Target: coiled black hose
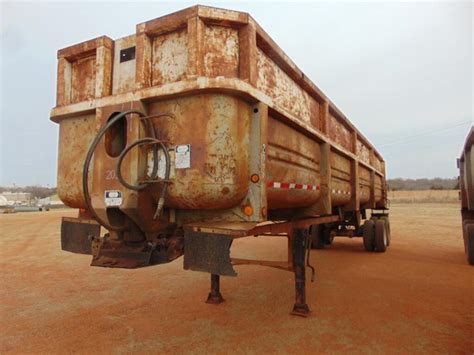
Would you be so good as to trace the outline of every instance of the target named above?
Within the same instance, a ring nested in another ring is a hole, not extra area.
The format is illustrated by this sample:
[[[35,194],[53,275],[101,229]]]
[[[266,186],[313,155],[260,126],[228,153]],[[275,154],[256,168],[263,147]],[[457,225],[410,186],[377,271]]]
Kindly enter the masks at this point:
[[[170,174],[170,158],[169,153],[166,147],[163,142],[155,138],[150,137],[146,137],[135,141],[124,149],[119,156],[116,166],[116,175],[121,184],[130,189],[135,190],[140,190],[148,186],[150,182],[146,182],[138,185],[133,185],[129,183],[123,179],[121,171],[121,167],[123,160],[128,152],[136,146],[149,145],[151,144],[160,146],[165,155],[166,169],[165,167],[164,185],[162,189],[155,213],[153,218],[156,219],[160,215],[164,205],[164,201],[166,196],[167,190]],[[154,167],[158,165],[155,159],[154,161]]]
[[[151,176],[152,180],[156,179],[158,170],[158,159],[157,146],[161,147],[165,154],[166,166],[165,181],[157,207],[154,218],[160,214],[164,204],[164,200],[167,190],[167,183],[169,182],[170,166],[170,160],[168,151],[162,142],[156,139],[156,133],[154,129],[150,124],[147,116],[140,111],[134,110],[129,110],[118,114],[110,119],[99,131],[93,141],[87,153],[83,168],[82,182],[83,192],[88,209],[97,222],[109,230],[120,231],[124,230],[126,226],[114,226],[108,223],[98,216],[92,204],[88,186],[88,174],[91,161],[98,144],[109,128],[119,120],[129,114],[137,114],[152,137],[143,138],[153,140],[153,142],[149,141],[145,144],[153,144],[155,145],[153,151],[154,163]],[[151,182],[138,185],[132,185],[127,183],[123,178],[121,174],[121,163],[126,153],[135,146],[144,144],[141,139],[133,143],[124,150],[119,157],[116,167],[116,172],[119,171],[118,177],[119,181],[125,186],[134,190],[139,190],[148,186]]]

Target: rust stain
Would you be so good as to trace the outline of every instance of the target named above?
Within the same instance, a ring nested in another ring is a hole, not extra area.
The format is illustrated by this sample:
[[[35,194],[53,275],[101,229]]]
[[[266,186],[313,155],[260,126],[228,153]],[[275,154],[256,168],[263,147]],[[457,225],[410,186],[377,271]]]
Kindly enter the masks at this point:
[[[257,56],[258,77],[257,82],[257,88],[261,90],[272,98],[276,103],[282,107],[288,112],[294,115],[304,122],[312,124],[315,128],[320,129],[320,104],[304,90],[267,55],[260,49],[258,49]]]
[[[319,164],[320,156],[320,149],[319,144],[297,131],[292,129],[280,121],[269,116],[268,133],[267,162],[267,180],[271,181],[297,183],[302,184],[319,185],[321,181]],[[283,208],[307,206],[316,203],[320,196],[320,190],[290,190],[268,189],[267,194],[269,208]]]
[[[228,77],[238,77],[239,67],[239,43],[238,30],[229,27],[213,26],[205,26],[205,37],[206,49],[204,57],[204,72],[206,76],[213,77],[221,76]]]
[[[221,191],[223,195],[227,195],[230,191],[230,190],[226,185]]]
[[[248,151],[246,147],[248,143],[248,122],[250,114],[250,107],[235,98],[225,95],[209,94],[162,101],[150,104],[148,109],[151,115],[157,112],[172,112],[176,119],[156,121],[156,127],[160,137],[170,142],[172,147],[178,145],[191,144],[191,165],[189,169],[173,169],[175,180],[169,189],[167,205],[174,208],[198,208],[211,209],[226,208],[237,205],[243,198],[247,192],[248,180]],[[222,191],[227,191],[224,199]]]
[[[91,114],[78,117],[71,118],[61,123],[59,137],[58,164],[58,176],[57,183],[58,195],[63,202],[70,207],[81,208],[86,208],[82,190],[82,169],[86,154],[93,139],[96,133],[96,119],[95,114]]]
[[[365,162],[369,164],[370,164],[370,151],[368,147],[359,140],[357,140],[356,145],[356,153],[359,158],[360,159]]]
[[[181,30],[164,34],[153,39],[153,43],[152,84],[154,86],[160,85],[171,82],[178,81],[184,78],[186,74],[188,61],[187,42],[187,32],[185,28]]]
[[[134,47],[136,48],[136,36],[132,35],[127,37],[116,40],[115,44],[113,66],[113,73],[112,94],[114,95],[129,92],[135,90],[135,81],[136,63],[136,59],[131,60],[122,62],[120,60],[120,54],[121,50]]]
[[[88,57],[79,59],[72,63],[72,77],[71,100],[73,103],[92,99],[95,97],[96,75],[96,57],[97,56],[93,55]]]
[[[339,119],[337,119],[334,115],[330,113],[329,116],[329,136],[332,140],[346,149],[346,150],[351,151],[352,146],[351,135],[350,131],[346,128],[344,124],[341,123]]]

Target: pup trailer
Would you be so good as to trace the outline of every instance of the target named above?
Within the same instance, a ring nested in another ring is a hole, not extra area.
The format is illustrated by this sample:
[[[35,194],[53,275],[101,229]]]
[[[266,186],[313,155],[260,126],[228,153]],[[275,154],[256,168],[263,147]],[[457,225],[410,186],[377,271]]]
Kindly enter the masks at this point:
[[[296,298],[292,314],[306,316],[310,312],[305,297],[306,269],[309,265],[310,247],[322,248],[330,244],[335,236],[363,237],[363,245],[367,251],[385,252],[390,240],[384,160],[372,145],[345,116],[298,68],[254,20],[246,13],[201,6],[196,6],[140,24],[132,35],[115,40],[102,36],[58,51],[57,101],[50,118],[59,125],[58,194],[67,206],[79,209],[78,218],[63,218],[61,229],[62,250],[92,255],[92,266],[134,268],[169,262],[183,255],[184,269],[210,273],[211,289],[206,302],[219,303],[223,301],[220,289],[220,276],[236,276],[234,266],[250,264],[269,266],[294,273]],[[232,258],[230,250],[234,238],[267,236],[288,238],[288,259],[281,262]]]

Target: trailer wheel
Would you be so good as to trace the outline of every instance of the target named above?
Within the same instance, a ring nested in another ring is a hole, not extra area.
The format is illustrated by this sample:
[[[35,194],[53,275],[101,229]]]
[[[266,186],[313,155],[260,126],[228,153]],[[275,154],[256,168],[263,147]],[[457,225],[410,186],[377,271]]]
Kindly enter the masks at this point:
[[[387,247],[390,246],[391,240],[391,235],[390,224],[389,217],[388,216],[384,216],[380,218],[385,221],[385,222],[387,238]]]
[[[366,251],[374,251],[375,247],[374,226],[374,221],[372,220],[366,220],[363,226],[363,241],[364,247]]]
[[[335,237],[335,236],[331,229],[329,228],[325,228],[324,231],[324,241],[326,245],[330,245],[332,244]]]
[[[386,224],[384,219],[377,219],[375,223],[375,248],[377,252],[385,252],[387,247],[387,231]]]
[[[323,249],[325,245],[324,236],[324,231],[321,225],[312,225],[310,229],[311,236],[311,240],[312,248],[315,249]]]
[[[468,263],[471,265],[474,265],[474,223],[470,221],[464,223],[464,229],[463,227],[464,237],[465,252],[466,254]]]

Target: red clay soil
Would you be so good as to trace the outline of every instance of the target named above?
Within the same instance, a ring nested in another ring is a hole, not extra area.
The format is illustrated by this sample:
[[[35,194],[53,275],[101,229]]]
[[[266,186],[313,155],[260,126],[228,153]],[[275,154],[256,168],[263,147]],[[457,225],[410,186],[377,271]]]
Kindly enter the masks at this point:
[[[238,278],[221,278],[221,289],[226,302],[220,305],[205,305],[209,284],[209,274],[182,270],[182,258],[170,264],[134,270],[112,269],[89,267],[90,257],[61,251],[59,239],[60,215],[75,216],[74,210],[0,215],[1,264],[0,353],[153,353],[176,352],[211,353],[266,353],[301,352],[308,353],[385,352],[473,353],[473,286],[474,268],[466,263],[461,235],[459,210],[457,204],[435,205],[407,205],[392,207],[392,246],[383,254],[364,252],[361,239],[337,238],[331,248],[311,252],[311,260],[318,270],[316,283],[308,283],[308,301],[313,313],[308,319],[289,315],[294,299],[293,274],[279,270],[254,266],[237,266]],[[285,259],[286,245],[283,238],[245,238],[235,242],[233,255],[252,258]]]

